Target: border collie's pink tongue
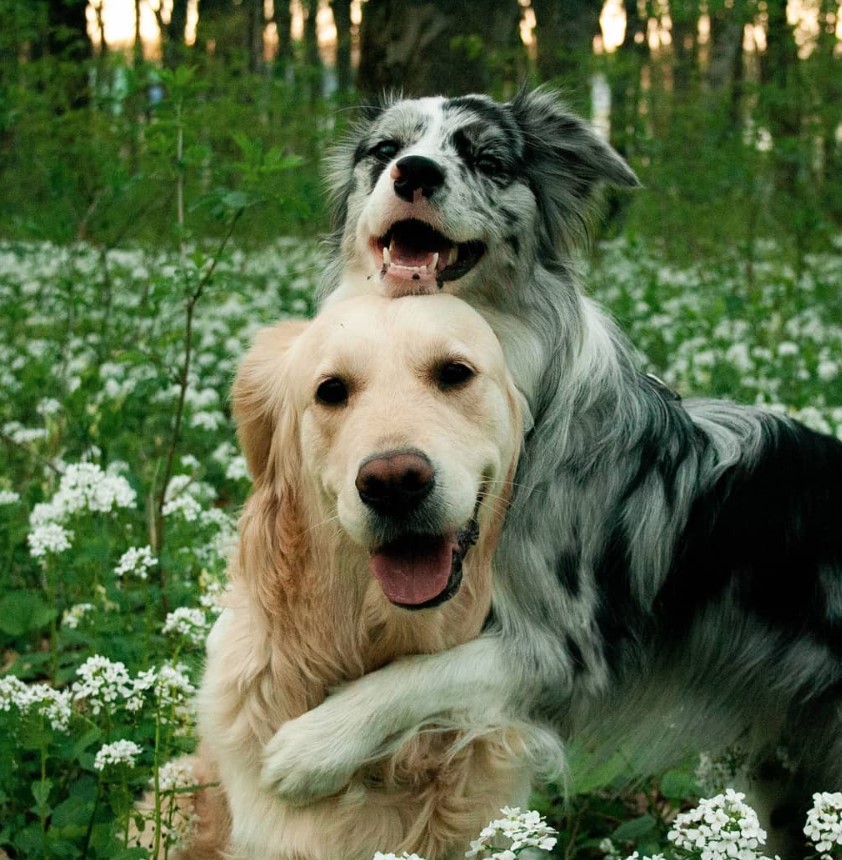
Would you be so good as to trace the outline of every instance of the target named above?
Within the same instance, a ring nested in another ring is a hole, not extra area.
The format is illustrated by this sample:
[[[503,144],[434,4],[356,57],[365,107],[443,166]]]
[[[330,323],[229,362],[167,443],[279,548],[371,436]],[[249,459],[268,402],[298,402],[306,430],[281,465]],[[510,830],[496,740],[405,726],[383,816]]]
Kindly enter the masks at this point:
[[[370,569],[380,583],[386,597],[393,603],[411,606],[421,605],[439,596],[447,587],[451,575],[454,550],[458,553],[459,547],[455,534],[441,537],[419,536],[407,537],[383,546],[370,556]]]

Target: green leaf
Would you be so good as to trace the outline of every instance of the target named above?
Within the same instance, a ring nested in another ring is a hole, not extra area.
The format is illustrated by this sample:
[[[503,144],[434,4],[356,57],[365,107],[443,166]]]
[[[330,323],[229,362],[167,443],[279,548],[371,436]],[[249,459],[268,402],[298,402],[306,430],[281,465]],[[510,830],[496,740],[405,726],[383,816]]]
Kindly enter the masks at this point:
[[[655,832],[657,825],[655,817],[647,813],[643,815],[621,824],[616,828],[612,835],[612,839],[619,841],[629,841],[633,842]]]
[[[31,787],[32,793],[36,801],[36,810],[39,815],[47,815],[51,810],[48,801],[53,785],[52,780],[44,779],[46,780],[34,782]]]
[[[0,598],[0,631],[12,636],[18,636],[44,628],[58,615],[58,611],[46,603],[37,592],[27,591],[12,591]]]
[[[660,784],[660,791],[667,798],[671,800],[683,800],[698,795],[698,787],[693,774],[687,771],[675,769],[668,771],[661,777]]]
[[[64,827],[70,825],[74,825],[87,824],[93,809],[94,804],[92,800],[75,797],[70,797],[58,804],[53,811],[51,818],[51,824],[56,827]]]

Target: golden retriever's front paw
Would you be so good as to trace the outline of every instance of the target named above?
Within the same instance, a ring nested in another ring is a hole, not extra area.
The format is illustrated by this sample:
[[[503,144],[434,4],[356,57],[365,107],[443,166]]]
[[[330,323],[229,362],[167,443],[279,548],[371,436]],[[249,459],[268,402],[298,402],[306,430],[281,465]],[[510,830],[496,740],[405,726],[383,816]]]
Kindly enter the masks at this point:
[[[311,718],[320,708],[283,725],[265,747],[261,777],[263,787],[279,795],[288,802],[300,804],[337,793],[346,785],[366,757],[364,751],[355,749],[347,736],[343,737],[341,732],[333,735],[323,721]]]

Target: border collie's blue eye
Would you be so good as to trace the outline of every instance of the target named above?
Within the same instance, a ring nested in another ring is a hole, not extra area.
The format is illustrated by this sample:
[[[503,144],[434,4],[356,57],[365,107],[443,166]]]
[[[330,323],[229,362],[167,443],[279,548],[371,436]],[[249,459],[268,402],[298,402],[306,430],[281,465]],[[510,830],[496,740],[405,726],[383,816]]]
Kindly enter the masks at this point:
[[[476,375],[474,370],[465,363],[457,361],[451,361],[443,364],[436,368],[435,375],[438,386],[444,389],[459,386],[465,384]]]
[[[379,160],[389,161],[396,156],[400,149],[400,145],[395,140],[385,140],[374,145],[370,150],[370,154]]]
[[[347,402],[349,393],[346,383],[341,379],[337,377],[329,377],[321,382],[316,389],[316,399],[324,405],[333,406],[343,405]]]

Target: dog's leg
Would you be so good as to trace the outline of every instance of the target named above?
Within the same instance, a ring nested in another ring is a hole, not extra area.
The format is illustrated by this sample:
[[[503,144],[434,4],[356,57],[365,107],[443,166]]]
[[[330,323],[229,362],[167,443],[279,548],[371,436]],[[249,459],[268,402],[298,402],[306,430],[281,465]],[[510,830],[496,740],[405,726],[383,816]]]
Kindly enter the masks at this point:
[[[471,730],[511,722],[520,682],[507,669],[499,637],[487,635],[443,653],[405,658],[353,682],[329,697],[321,706],[282,726],[265,748],[262,781],[288,800],[301,802],[338,792],[365,762],[378,758],[399,744],[402,736],[441,719],[443,723]]]

